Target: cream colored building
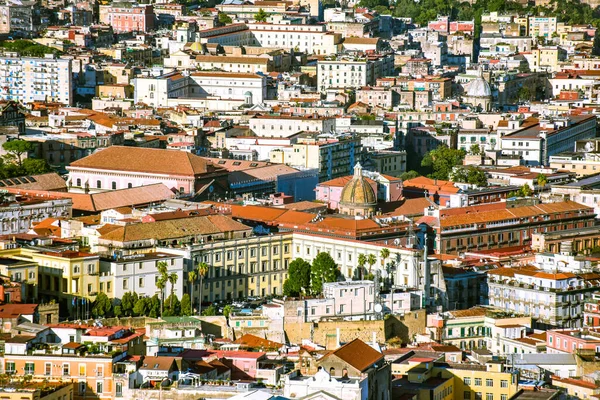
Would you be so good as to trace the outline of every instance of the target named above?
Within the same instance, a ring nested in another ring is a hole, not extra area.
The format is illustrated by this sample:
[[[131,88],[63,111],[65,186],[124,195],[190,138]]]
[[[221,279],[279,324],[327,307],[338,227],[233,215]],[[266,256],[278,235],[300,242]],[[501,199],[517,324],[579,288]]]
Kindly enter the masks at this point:
[[[544,47],[533,48],[529,53],[523,54],[528,61],[530,70],[534,72],[540,71],[553,72],[560,71],[560,67],[559,63],[566,58],[567,52],[559,46],[548,46]]]
[[[283,49],[296,49],[301,52],[305,52],[309,54],[322,55],[336,54],[341,48],[341,34],[328,32],[326,25],[286,25],[254,23],[249,23],[248,26],[254,37],[256,42],[262,47],[271,47]]]
[[[263,137],[288,137],[296,134],[301,131],[308,132],[329,133],[335,131],[335,118],[331,117],[307,117],[291,116],[269,115],[257,115],[249,120],[249,128],[253,131],[256,136]]]
[[[329,253],[338,266],[343,275],[349,279],[353,276],[358,263],[359,254],[374,255],[376,259],[373,269],[380,268],[388,262],[393,261],[397,264],[394,281],[397,286],[411,287],[415,288],[422,286],[424,276],[420,269],[421,256],[422,252],[418,250],[397,247],[379,242],[371,242],[351,240],[340,238],[306,234],[295,232],[293,238],[293,250],[292,259],[301,258],[311,263],[320,251]],[[384,247],[390,251],[390,256],[385,261],[381,257],[381,251]]]
[[[202,293],[202,302],[209,302],[236,299],[248,297],[263,297],[273,295],[281,295],[283,291],[283,284],[287,277],[288,264],[293,260],[292,241],[292,233],[285,233],[263,236],[252,236],[241,238],[202,243],[181,248],[157,248],[158,251],[175,254],[183,256],[188,271],[196,267],[199,263],[204,262],[209,265],[209,270],[203,282]],[[194,298],[200,297],[200,283],[196,283],[194,290]]]
[[[169,57],[164,58],[164,67],[185,69],[194,68],[205,70],[218,70],[236,73],[245,73],[254,74],[259,73],[266,74],[273,70],[272,65],[268,57],[250,56],[232,56],[196,55],[181,50],[171,54]]]
[[[95,254],[73,251],[50,252],[26,248],[15,248],[0,251],[0,257],[22,261],[33,262],[37,264],[37,277],[33,268],[26,270],[28,280],[37,282],[38,295],[45,299],[53,299],[65,301],[67,306],[71,309],[73,299],[86,299],[90,301],[94,300],[99,291],[99,256]]]

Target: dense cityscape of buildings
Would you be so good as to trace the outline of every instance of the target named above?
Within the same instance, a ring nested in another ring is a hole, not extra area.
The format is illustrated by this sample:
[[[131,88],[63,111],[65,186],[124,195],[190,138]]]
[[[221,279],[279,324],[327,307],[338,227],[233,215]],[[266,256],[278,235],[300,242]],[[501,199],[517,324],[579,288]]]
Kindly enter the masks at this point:
[[[576,17],[583,6],[590,21],[571,17],[561,3],[538,0],[499,6],[488,2],[450,2],[446,14],[425,9],[433,2],[358,2],[227,0],[221,2],[49,1],[0,1],[0,400],[154,399],[311,400],[535,400],[600,398],[600,141],[597,134],[600,109],[600,35],[595,1],[567,2]]]

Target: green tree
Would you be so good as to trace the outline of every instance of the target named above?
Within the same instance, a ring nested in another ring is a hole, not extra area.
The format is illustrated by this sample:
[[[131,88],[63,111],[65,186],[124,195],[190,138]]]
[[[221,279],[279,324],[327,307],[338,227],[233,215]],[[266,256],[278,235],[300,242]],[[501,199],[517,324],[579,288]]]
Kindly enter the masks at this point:
[[[93,317],[103,317],[107,316],[111,312],[112,306],[112,302],[104,292],[100,292],[96,297],[95,301],[93,302],[92,311],[91,309]]]
[[[19,167],[23,167],[23,156],[27,154],[34,149],[34,145],[30,142],[23,140],[13,140],[5,142],[2,146],[7,153],[7,157],[15,161]]]
[[[288,277],[284,283],[283,290],[283,294],[287,296],[296,297],[300,295],[303,288],[308,291],[310,287],[310,280],[311,264],[301,258],[297,258],[289,264],[288,273]]]
[[[431,171],[428,177],[436,179],[448,180],[450,174],[455,166],[461,165],[466,153],[464,150],[451,149],[443,145],[427,153],[420,164]]]
[[[215,316],[217,312],[217,311],[214,305],[211,304],[210,306],[205,309],[202,313],[203,316]]]
[[[531,188],[528,184],[524,184],[519,190],[519,195],[522,197],[527,197],[531,196],[533,192]]]
[[[219,12],[218,16],[218,20],[220,24],[225,25],[230,24],[233,22],[231,17],[228,15],[222,12]]]
[[[47,173],[52,171],[48,164],[45,160],[39,159],[27,158],[22,161],[22,169],[23,169],[22,173],[26,175],[35,175]]]
[[[135,315],[133,310],[136,303],[138,299],[137,293],[127,292],[125,293],[124,293],[121,299],[121,308],[124,316],[131,316]]]
[[[365,266],[367,262],[367,257],[364,253],[360,253],[357,258],[357,262],[359,270],[359,279],[362,280],[364,279]]]
[[[161,306],[162,304],[158,295],[156,294],[150,299],[149,306],[149,312],[148,316],[152,318],[156,318],[158,317],[161,310]]]
[[[521,87],[518,92],[517,96],[518,96],[519,101],[529,101],[533,100],[533,96],[531,90],[527,87]]]
[[[123,314],[121,306],[118,306],[118,305],[114,307],[113,312],[113,313],[116,318],[120,318]]]
[[[169,305],[165,311],[164,312],[164,316],[180,316],[181,314],[181,304],[179,300],[176,295],[177,294],[172,293],[167,299],[165,303]]]
[[[548,180],[546,175],[541,173],[537,176],[536,181],[537,185],[543,190],[546,185]]]
[[[400,179],[404,180],[402,181],[413,179],[420,176],[420,175],[417,171],[413,170],[409,170],[411,171],[404,172],[404,173],[400,175]]]
[[[340,274],[336,264],[331,256],[325,252],[320,252],[313,261],[311,271],[311,292],[315,295],[321,295],[323,283],[330,282],[335,282]]]
[[[158,278],[156,282],[156,287],[160,290],[161,294],[161,305],[160,314],[162,318],[164,311],[164,301],[165,295],[164,291],[167,285],[168,279],[168,274],[167,270],[168,266],[166,262],[161,261],[157,263]]]
[[[382,265],[385,265],[386,260],[389,258],[390,254],[390,253],[389,249],[385,248],[382,248],[380,251],[380,256],[382,261]]]
[[[600,54],[600,30],[596,30],[593,42],[592,55],[597,56],[599,56]]]
[[[480,146],[477,144],[473,144],[470,148],[469,153],[473,155],[480,155],[482,152]]]
[[[209,267],[206,263],[202,262],[201,261],[198,265],[197,270],[200,281],[200,287],[199,285],[200,290],[199,303],[198,310],[200,315],[201,314],[202,304],[203,299],[202,295],[203,287],[203,277],[207,275],[209,271]]]
[[[194,310],[194,287],[198,278],[198,273],[197,269],[194,269],[188,273],[188,280],[190,283],[190,297],[192,313]],[[183,302],[183,297],[182,300]]]
[[[192,311],[190,295],[186,293],[182,296],[181,303],[181,315],[186,316],[190,316],[192,315]]]
[[[263,22],[263,23],[267,21],[268,15],[261,7],[258,12],[254,15],[254,18],[256,22]]]
[[[171,294],[170,296],[172,302],[174,295],[174,287],[178,280],[178,276],[177,273],[173,272],[172,273],[168,275],[168,280],[171,285]],[[173,306],[174,305],[170,304],[170,308],[173,308]]]
[[[371,273],[372,266],[375,264],[377,259],[375,255],[373,254],[369,254],[367,257],[367,263],[369,266],[369,273]]]
[[[148,299],[143,297],[139,297],[135,304],[134,308],[133,309],[134,314],[140,316],[147,316],[149,312],[149,303]]]
[[[455,168],[450,175],[449,178],[452,182],[467,183],[478,186],[482,187],[487,185],[487,177],[484,171],[474,166],[470,166],[464,167],[460,166]]]
[[[233,307],[230,305],[226,305],[223,309],[223,314],[226,318],[230,318],[229,317],[233,311]]]

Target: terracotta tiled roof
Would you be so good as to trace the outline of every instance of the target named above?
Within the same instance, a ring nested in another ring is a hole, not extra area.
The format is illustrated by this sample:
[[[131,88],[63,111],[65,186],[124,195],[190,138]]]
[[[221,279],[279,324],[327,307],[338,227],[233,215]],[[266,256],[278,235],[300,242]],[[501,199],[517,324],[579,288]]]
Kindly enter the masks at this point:
[[[176,357],[156,356],[145,356],[142,362],[142,366],[138,369],[143,370],[155,370],[168,371],[176,360]]]
[[[261,338],[251,334],[245,334],[238,339],[234,341],[235,344],[239,344],[244,347],[254,349],[273,350],[277,350],[283,347],[283,344],[279,343],[269,340]]]
[[[338,187],[342,187],[342,188],[349,182],[353,179],[353,175],[347,175],[349,176],[338,177],[340,178],[335,178],[331,180],[319,183],[318,185],[321,186]],[[375,183],[376,182],[369,178],[364,177],[366,178],[364,178],[369,184],[374,185]]]
[[[171,150],[144,148],[117,146],[111,146],[77,161],[73,162],[67,169],[72,167],[104,170],[127,171],[132,171],[144,173],[154,173],[178,176],[194,176],[222,171],[220,167],[208,162],[201,157],[189,153],[176,150]]]
[[[37,304],[4,304],[0,306],[0,318],[10,319],[19,317],[21,315],[33,315],[35,312],[38,306]]]
[[[480,307],[474,307],[469,309],[463,310],[458,310],[450,311],[449,313],[456,318],[466,318],[471,317],[484,316],[486,313],[486,308]]]
[[[164,240],[175,239],[195,235],[208,235],[226,232],[250,230],[252,228],[235,221],[228,216],[218,215],[213,215],[209,216],[202,216],[179,219],[127,225],[111,231],[100,237],[103,240],[121,242],[129,242],[147,239]]]
[[[425,209],[431,205],[430,201],[424,197],[419,197],[412,199],[404,199],[401,205],[393,211],[388,214],[393,215],[397,215],[416,216],[423,215]]]
[[[408,189],[412,187],[426,190],[432,195],[437,192],[455,193],[459,193],[459,188],[455,187],[453,183],[449,181],[437,180],[432,179],[425,177],[422,176],[411,179],[403,181],[403,187]]]
[[[355,339],[329,354],[321,359],[321,363],[333,354],[359,371],[363,372],[369,368],[374,364],[379,362],[384,358],[383,354],[377,351],[367,344],[359,339]]]

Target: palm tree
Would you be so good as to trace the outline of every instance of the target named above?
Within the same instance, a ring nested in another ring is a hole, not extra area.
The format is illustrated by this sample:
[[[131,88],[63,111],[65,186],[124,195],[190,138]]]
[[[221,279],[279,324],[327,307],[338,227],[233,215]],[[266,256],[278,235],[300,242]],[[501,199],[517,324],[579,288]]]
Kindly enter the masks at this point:
[[[363,274],[365,264],[367,263],[367,258],[364,253],[363,255],[362,253],[358,255],[358,263],[360,274],[360,278],[361,280],[364,279],[364,272]]]
[[[190,293],[191,305],[192,313],[193,315],[194,307],[194,289],[195,283],[198,278],[198,271],[194,269],[188,273],[188,280],[190,283]]]
[[[209,266],[206,263],[202,262],[198,264],[197,271],[198,275],[200,279],[200,297],[199,301],[198,314],[201,315],[202,299],[202,292],[203,288],[202,285],[203,277],[207,274],[209,270]]]
[[[165,261],[161,261],[157,263],[157,270],[159,277],[156,283],[156,287],[161,290],[161,319],[163,315],[164,305],[164,291],[168,279],[167,270],[168,265]]]
[[[373,254],[369,254],[367,257],[367,263],[369,266],[369,273],[371,273],[371,269],[372,267],[376,262],[376,256]]]
[[[544,174],[539,174],[537,177],[537,183],[539,187],[540,185],[540,190],[541,192],[547,183],[547,176]]]
[[[174,286],[177,282],[178,281],[178,277],[177,273],[173,272],[172,273],[168,275],[168,280],[171,285],[170,305],[169,306],[172,310],[172,306],[174,294]]]
[[[380,256],[382,260],[382,264],[384,267],[385,263],[385,259],[386,261],[389,256],[390,256],[390,252],[389,249],[385,248],[382,248],[380,252]]]

